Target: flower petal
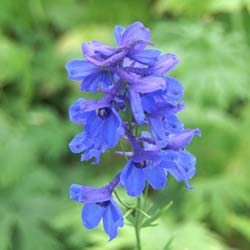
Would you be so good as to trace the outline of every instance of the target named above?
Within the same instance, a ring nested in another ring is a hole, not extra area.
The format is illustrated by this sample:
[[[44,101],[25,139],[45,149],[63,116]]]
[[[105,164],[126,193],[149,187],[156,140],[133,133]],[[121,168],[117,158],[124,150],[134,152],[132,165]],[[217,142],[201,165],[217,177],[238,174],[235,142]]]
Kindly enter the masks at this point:
[[[105,208],[95,203],[91,203],[84,205],[84,206],[82,210],[82,222],[84,226],[88,229],[92,229],[96,227],[99,223],[103,215]]]
[[[122,212],[118,205],[116,204],[114,200],[111,200],[109,206],[106,207],[105,212],[103,216],[103,224],[105,232],[109,235],[110,239],[108,240],[110,241],[116,237],[118,233],[118,227],[122,227],[124,225],[123,221],[123,217]]]
[[[160,167],[156,166],[152,167],[145,167],[143,170],[143,171],[145,178],[154,189],[164,189],[167,181],[166,175],[164,169]]]
[[[167,145],[168,141],[168,139],[166,135],[163,122],[160,118],[151,116],[149,115],[148,117],[149,127],[152,134],[158,147],[161,148],[165,147]]]
[[[125,170],[130,170],[131,171],[126,171],[126,175],[124,174],[126,176],[123,176],[123,181],[125,184],[128,195],[132,196],[136,196],[139,197],[144,189],[145,187],[145,181],[142,170],[134,166],[133,165],[131,161],[131,165],[129,169],[128,168]],[[121,179],[123,174],[123,172],[121,175]]]
[[[125,46],[129,44],[129,43],[133,43],[134,41],[145,40],[149,40],[150,36],[150,31],[149,29],[144,27],[143,23],[139,22],[135,22],[127,27],[125,31],[123,33],[121,37],[120,44],[120,46]],[[135,49],[142,49],[145,47],[139,47],[139,46]]]
[[[184,94],[184,89],[181,83],[176,79],[172,77],[166,77],[166,80],[167,100],[170,102],[180,101]]]
[[[79,98],[76,102],[71,105],[69,111],[69,117],[71,121],[77,124],[85,124],[90,113],[88,112],[83,111],[81,108],[81,103],[86,100],[82,98]]]
[[[176,56],[176,55],[168,53],[168,54],[163,55],[159,57],[156,63],[150,67],[149,68],[150,73],[157,75],[163,75],[170,71],[171,70],[179,63],[179,59]]]
[[[68,72],[68,75],[69,79],[74,80],[82,80],[86,77],[95,73],[99,71],[99,69],[94,66],[87,61],[85,60],[72,60],[65,65]]]
[[[148,65],[151,65],[155,63],[161,52],[160,50],[148,49],[147,50],[143,50],[138,52],[138,53],[133,54],[130,58],[140,63]]]
[[[181,132],[177,134],[174,134],[170,135],[170,139],[169,143],[166,147],[166,149],[169,149],[178,150],[182,148],[184,148],[190,143],[193,138],[194,135],[196,134],[200,136],[201,136],[201,131],[198,129],[186,129]]]
[[[86,120],[85,130],[89,138],[93,139],[98,133],[102,131],[103,125],[105,120],[102,119],[97,116],[95,111],[91,111],[91,113],[88,117],[87,122]]]
[[[76,184],[72,184],[70,188],[70,192],[71,198],[72,199],[79,202],[87,204],[88,203],[93,203],[106,201],[111,199],[112,197],[111,190],[109,186],[110,185],[105,186],[101,188],[90,187],[88,186],[83,186]]]
[[[120,43],[122,35],[125,30],[125,28],[119,25],[116,25],[114,29],[114,34],[116,41],[118,45],[119,47],[120,45]]]
[[[83,91],[96,92],[98,89],[98,87],[107,88],[111,85],[112,81],[110,77],[111,71],[110,73],[105,71],[99,71],[86,77],[82,82],[80,86],[80,90]]]
[[[165,89],[166,85],[166,83],[164,79],[160,77],[152,76],[148,76],[138,79],[134,79],[132,83],[131,81],[131,87],[130,85],[131,90],[132,90],[138,93],[149,93],[158,90],[163,89],[161,90]]]
[[[140,94],[135,92],[130,89],[129,91],[129,95],[130,105],[132,111],[135,119],[139,125],[143,124],[144,122],[145,117],[143,108],[142,106]]]
[[[88,139],[85,132],[81,132],[83,133],[78,134],[73,138],[69,144],[69,147],[72,153],[80,153],[86,150],[91,147],[92,144]]]
[[[178,133],[182,131],[184,126],[184,124],[176,117],[178,116],[176,116],[172,114],[173,115],[169,115],[165,117],[164,122],[164,126],[167,132],[172,133]]]

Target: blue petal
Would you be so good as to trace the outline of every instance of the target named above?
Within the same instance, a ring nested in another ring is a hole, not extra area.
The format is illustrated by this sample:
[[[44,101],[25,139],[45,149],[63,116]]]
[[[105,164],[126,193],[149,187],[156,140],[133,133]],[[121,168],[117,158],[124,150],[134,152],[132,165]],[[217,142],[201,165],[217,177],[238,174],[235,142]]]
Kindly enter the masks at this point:
[[[148,113],[153,113],[157,111],[157,108],[154,97],[152,96],[154,95],[148,94],[147,95],[143,95],[142,98],[142,105],[144,110]]]
[[[125,184],[127,179],[130,174],[130,171],[131,173],[133,166],[132,167],[132,162],[130,159],[126,164],[122,171],[121,170],[120,181],[120,185],[122,188]]]
[[[131,171],[127,171],[126,176],[124,179],[124,181],[128,195],[132,196],[136,196],[139,197],[144,189],[145,187],[145,181],[142,169],[140,169],[136,167],[131,163],[130,169],[127,169]]]
[[[149,127],[158,147],[161,148],[165,147],[167,145],[168,141],[165,131],[163,122],[157,117],[148,116],[149,126]]]
[[[88,116],[89,116],[89,114],[88,112],[84,112],[81,108],[81,103],[86,99],[80,98],[75,102],[75,103],[70,106],[69,113],[69,117],[72,122],[79,124],[85,124]]]
[[[162,162],[160,165],[166,169],[177,181],[184,181],[185,184],[188,189],[193,189],[189,184],[188,180],[194,176],[195,172],[195,168],[196,160],[194,156],[188,152],[187,151],[183,151],[177,152],[170,150],[169,150],[164,153]]]
[[[166,83],[163,78],[154,76],[148,76],[138,79],[134,78],[136,77],[130,77],[133,78],[133,83],[131,80],[131,86],[130,88],[134,91],[138,93],[149,93],[158,90],[162,89],[161,90],[165,89],[166,85]]]
[[[110,201],[110,206],[114,220],[119,227],[123,227],[124,226],[123,215],[122,211],[121,209],[115,201],[116,200],[112,199]]]
[[[135,119],[139,125],[143,124],[144,122],[145,117],[143,108],[142,106],[140,94],[135,92],[131,90],[129,91],[130,97],[129,95],[130,105],[131,109],[133,113]]]
[[[108,185],[101,188],[97,188],[88,186],[83,186],[76,184],[72,184],[70,188],[70,195],[71,199],[72,199],[79,202],[87,204],[88,203],[93,203],[106,201],[111,199],[112,197],[110,186]]]
[[[166,81],[167,97],[169,102],[173,102],[181,100],[181,97],[182,99],[184,93],[184,89],[181,83],[176,79],[172,77],[166,77]]]
[[[196,166],[196,159],[192,154],[185,150],[185,151],[180,152],[179,157],[179,165],[185,170],[186,174],[189,179],[193,177],[196,171],[195,164]]]
[[[69,144],[69,147],[72,153],[80,153],[91,147],[91,142],[87,139],[86,134],[87,133],[83,132],[79,134],[78,134],[73,138]]]
[[[109,147],[114,147],[118,142],[119,138],[119,134],[117,134],[117,128],[118,130],[117,124],[117,120],[116,116],[112,113],[111,114],[107,119],[105,119],[103,126],[103,131],[102,131],[105,142]]]
[[[152,167],[147,167],[143,169],[143,171],[145,178],[150,184],[154,189],[164,189],[167,181],[166,175],[164,169],[160,167],[156,166]]]
[[[116,41],[119,47],[121,39],[122,35],[125,30],[125,28],[119,25],[116,25],[114,29],[114,34]]]
[[[69,79],[74,80],[83,80],[85,77],[90,75],[98,71],[98,69],[87,61],[83,60],[72,60],[66,64],[66,68],[68,72],[68,75]]]
[[[140,162],[150,160],[148,161],[153,161],[155,162],[160,161],[161,157],[161,153],[157,150],[141,150],[136,152],[135,152],[134,156],[132,158],[133,161],[136,162]]]
[[[200,130],[198,129],[186,129],[181,132],[177,134],[170,135],[170,141],[166,148],[166,149],[170,149],[177,150],[184,148],[190,143],[194,135],[196,134],[200,136],[201,134]]]
[[[94,228],[98,225],[100,221],[103,216],[103,215],[105,208],[95,203],[91,203],[84,205],[84,206],[82,210],[82,222],[85,227],[89,229],[93,229]]]
[[[174,115],[169,115],[165,117],[164,121],[165,129],[168,131],[166,132],[173,133],[178,133],[182,131],[184,127],[184,124]]]
[[[136,41],[140,41],[147,40],[147,42],[150,38],[150,31],[149,29],[144,27],[144,25],[140,22],[135,22],[127,27],[125,31],[123,33],[121,37],[120,44],[120,46],[127,46],[132,43]],[[135,51],[139,51],[144,49],[146,45],[139,44],[139,45],[134,46],[134,49],[130,52],[133,53]]]
[[[108,240],[110,241],[116,237],[118,233],[118,227],[122,227],[123,225],[123,221],[122,212],[118,205],[113,201],[111,201],[109,205],[109,206],[106,207],[105,212],[103,216],[103,224],[105,232],[109,235],[110,239]]]
[[[74,200],[78,202],[80,202],[81,192],[81,188],[82,186],[78,184],[72,184],[70,187],[70,199]]]
[[[88,137],[93,139],[99,133],[103,130],[104,120],[98,117],[95,111],[91,111],[91,113],[88,118],[86,122],[85,128],[86,134],[87,132]]]
[[[157,61],[153,66],[149,68],[151,73],[155,74],[156,75],[163,75],[170,71],[172,69],[179,63],[179,59],[173,54],[167,54],[160,56]]]
[[[138,62],[143,64],[150,65],[154,64],[157,59],[159,56],[161,52],[160,50],[147,49],[147,50],[140,51],[140,52],[133,55],[132,58],[134,60]]]
[[[109,73],[105,71],[100,71],[96,73],[88,76],[87,76],[81,84],[80,86],[80,90],[83,91],[96,92],[98,89],[98,87],[107,88],[111,85],[112,81],[112,80],[109,75],[113,73]]]
[[[83,112],[96,111],[97,109],[106,107],[110,106],[110,102],[104,97],[104,98],[97,100],[82,100],[80,104],[81,108],[81,109]]]
[[[116,48],[111,47],[102,43],[98,41],[93,41],[89,43],[83,43],[82,48],[83,53],[86,59],[91,63],[98,67],[107,67],[111,66],[115,64],[126,56],[127,52],[127,50],[123,49],[124,50],[119,50]]]

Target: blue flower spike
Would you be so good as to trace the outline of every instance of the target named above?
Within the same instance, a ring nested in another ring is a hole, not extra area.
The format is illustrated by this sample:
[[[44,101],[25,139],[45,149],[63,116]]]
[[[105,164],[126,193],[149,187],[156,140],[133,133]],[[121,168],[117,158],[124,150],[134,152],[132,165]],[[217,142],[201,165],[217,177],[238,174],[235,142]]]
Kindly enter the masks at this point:
[[[114,27],[114,35],[117,45],[113,47],[96,40],[82,43],[82,52],[84,59],[75,59],[65,64],[69,79],[80,82],[80,91],[101,93],[102,98],[95,100],[80,98],[69,107],[69,119],[83,128],[69,143],[69,148],[73,153],[81,155],[81,161],[88,161],[92,160],[92,164],[98,164],[101,159],[101,155],[111,148],[115,148],[121,139],[127,141],[131,147],[131,152],[115,151],[118,155],[126,157],[127,161],[124,167],[118,170],[118,174],[105,186],[101,188],[72,184],[70,188],[70,199],[83,204],[82,215],[82,224],[88,229],[95,229],[102,220],[105,233],[109,236],[109,240],[113,240],[118,234],[118,228],[124,227],[123,212],[113,197],[113,193],[117,186],[125,188],[128,195],[134,197],[141,197],[147,183],[155,190],[166,188],[168,176],[171,176],[179,182],[183,182],[188,190],[194,189],[189,183],[196,171],[196,158],[185,149],[191,142],[195,135],[201,136],[201,132],[198,128],[194,129],[185,128],[183,124],[176,115],[185,108],[183,99],[184,93],[184,87],[178,80],[166,75],[177,66],[180,61],[178,57],[171,53],[162,54],[160,50],[152,48],[153,44],[150,37],[150,30],[138,21],[125,28],[119,25]],[[148,130],[138,135],[138,128],[142,126]]]

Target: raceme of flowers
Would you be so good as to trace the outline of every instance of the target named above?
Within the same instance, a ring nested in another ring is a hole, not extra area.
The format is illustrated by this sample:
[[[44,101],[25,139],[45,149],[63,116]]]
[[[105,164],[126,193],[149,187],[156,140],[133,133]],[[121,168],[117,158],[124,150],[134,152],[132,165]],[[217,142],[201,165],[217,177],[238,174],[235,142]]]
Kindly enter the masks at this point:
[[[150,39],[150,30],[140,22],[136,22],[125,28],[118,25],[114,27],[114,35],[118,46],[112,47],[96,40],[82,44],[82,52],[85,60],[72,60],[66,64],[69,79],[80,81],[80,91],[103,93],[103,98],[96,100],[78,99],[69,109],[70,121],[83,126],[83,131],[75,136],[69,144],[71,152],[81,154],[81,161],[87,161],[92,160],[93,165],[99,163],[101,154],[116,146],[120,140],[128,141],[131,146],[131,152],[115,151],[119,155],[124,156],[128,159],[125,165],[108,185],[100,188],[72,184],[70,188],[70,195],[71,199],[84,204],[82,211],[82,221],[84,226],[89,229],[95,228],[102,219],[105,232],[109,235],[110,241],[117,236],[118,228],[124,225],[122,211],[115,200],[112,194],[117,186],[124,187],[129,196],[140,197],[145,187],[147,181],[153,189],[165,189],[168,175],[172,175],[177,181],[184,182],[188,189],[192,189],[188,181],[194,176],[196,160],[194,156],[185,149],[195,134],[200,135],[200,129],[185,129],[183,124],[175,114],[184,109],[183,95],[184,91],[183,87],[177,79],[166,75],[179,63],[179,59],[173,53],[162,54],[160,50],[147,48],[154,45]],[[148,130],[138,129],[141,125]],[[142,131],[139,135],[138,131]]]

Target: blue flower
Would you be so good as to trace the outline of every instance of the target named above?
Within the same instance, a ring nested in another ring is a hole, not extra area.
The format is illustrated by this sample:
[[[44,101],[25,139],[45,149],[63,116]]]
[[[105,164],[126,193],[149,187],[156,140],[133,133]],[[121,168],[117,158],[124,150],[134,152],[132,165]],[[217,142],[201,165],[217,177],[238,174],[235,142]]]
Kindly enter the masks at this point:
[[[113,239],[117,236],[118,232],[118,227],[123,227],[124,224],[122,212],[120,208],[112,197],[112,192],[114,187],[110,184],[102,188],[98,188],[83,186],[76,184],[72,184],[70,188],[70,198],[78,202],[85,204],[82,210],[82,222],[84,226],[88,229],[92,229],[98,226],[101,220],[103,221],[103,225],[105,232],[109,235],[110,239],[109,240]]]
[[[173,103],[167,102],[165,98],[162,98],[162,91],[161,91],[150,94],[149,94],[142,97],[142,106],[145,113],[146,111],[148,123],[151,132],[159,149],[165,147],[168,143],[169,141],[167,136],[166,125],[167,120],[165,120],[165,117],[170,117],[168,116],[173,115],[183,109],[183,104],[182,102],[178,103]],[[159,95],[157,94],[160,93]]]
[[[83,91],[96,92],[100,88],[102,88],[107,89],[112,83],[112,77],[114,77],[112,72],[95,66],[85,60],[72,60],[66,64],[66,68],[68,72],[68,75],[69,79],[74,80],[79,80],[81,81],[80,90]]]
[[[194,135],[202,136],[201,135],[201,131],[198,129],[183,129],[183,130],[175,134],[170,134],[169,137],[169,142],[165,149],[178,150],[185,148],[191,141],[192,140]]]
[[[120,185],[125,186],[127,191],[128,195],[133,196],[140,197],[146,185],[146,181],[155,189],[164,189],[167,181],[165,172],[163,168],[158,165],[160,158],[158,152],[154,151],[142,151],[137,153],[137,155],[133,156],[131,160],[129,160],[123,169],[121,173],[120,180]]]
[[[92,162],[92,164],[98,164],[100,160],[100,155],[105,152],[108,148],[107,146],[99,144],[98,142],[94,140],[90,140],[87,135],[86,132],[83,132],[78,134],[70,141],[69,146],[70,150],[74,153],[81,153],[81,161],[87,161],[93,158],[95,158],[95,161]]]
[[[85,124],[85,133],[82,133],[73,139],[70,144],[71,149],[77,146],[81,150],[78,152],[89,151],[83,155],[82,160],[87,160],[94,156],[98,156],[109,148],[113,147],[117,144],[119,139],[124,133],[121,119],[115,108],[104,98],[100,100],[96,101],[90,101],[80,98],[70,107],[69,114],[71,121],[72,121],[78,124]]]
[[[165,169],[167,174],[169,173],[178,181],[183,181],[188,189],[193,189],[193,188],[189,183],[189,179],[191,179],[194,175],[196,171],[195,164],[196,166],[196,159],[192,154],[185,150],[183,151],[165,150],[167,151],[162,151],[162,159],[159,165],[163,168]]]
[[[94,41],[82,44],[82,50],[84,55],[86,59],[94,65],[98,67],[108,67],[113,66],[122,60],[126,57],[143,64],[149,65],[153,65],[157,60],[161,52],[158,50],[149,49],[145,50],[146,45],[152,45],[152,42],[148,39],[150,39],[150,33],[149,29],[145,28],[141,22],[135,22],[126,28],[126,29],[121,26],[116,26],[114,31],[116,40],[117,40],[118,48],[111,47],[98,41]]]

